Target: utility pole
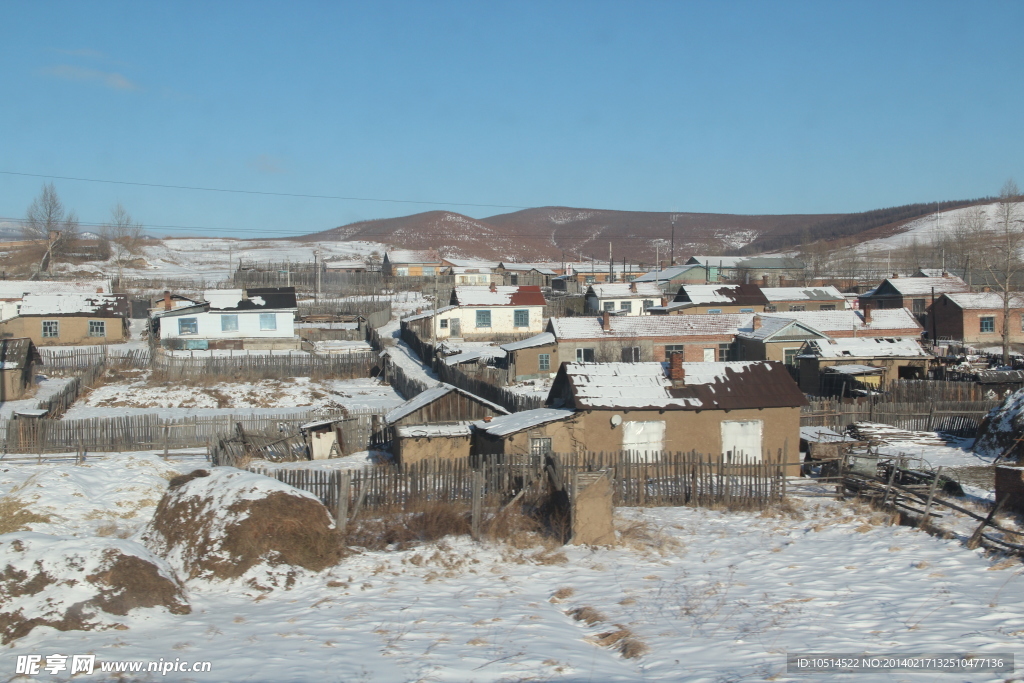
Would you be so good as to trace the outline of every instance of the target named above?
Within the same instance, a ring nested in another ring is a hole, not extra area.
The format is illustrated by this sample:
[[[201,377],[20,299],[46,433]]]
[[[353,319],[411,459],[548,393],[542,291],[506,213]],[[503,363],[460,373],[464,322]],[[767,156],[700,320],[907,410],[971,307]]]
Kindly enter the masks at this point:
[[[290,258],[286,258],[286,287],[291,287],[290,280]]]
[[[614,282],[615,278],[613,268],[612,243],[613,242],[609,241],[609,273],[608,282]]]
[[[315,301],[318,302],[321,294],[321,283],[322,285],[321,276],[322,267],[321,248],[318,243],[315,257],[316,273],[316,284]]]
[[[228,247],[229,255],[229,260],[228,277],[233,279],[233,246],[229,243]]]

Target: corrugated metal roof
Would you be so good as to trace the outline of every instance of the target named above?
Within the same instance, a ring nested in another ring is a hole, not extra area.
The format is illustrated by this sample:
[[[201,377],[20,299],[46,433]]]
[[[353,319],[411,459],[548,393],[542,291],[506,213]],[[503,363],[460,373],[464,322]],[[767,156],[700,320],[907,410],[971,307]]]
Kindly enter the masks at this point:
[[[487,286],[461,285],[455,287],[452,294],[451,303],[460,306],[542,306],[547,303],[539,286]]]
[[[467,391],[446,383],[441,383],[422,392],[411,399],[393,409],[385,415],[385,422],[392,423],[416,411],[454,391],[459,393],[487,406],[496,412],[502,414],[508,414],[509,411],[502,407]]]
[[[551,344],[555,343],[555,335],[549,332],[544,332],[537,335],[521,340],[501,345],[500,348],[508,352],[529,348]]]
[[[499,437],[507,436],[527,429],[551,422],[566,419],[575,414],[573,410],[552,408],[543,408],[514,413],[510,415],[497,417],[488,422],[483,420],[472,423],[474,427],[492,436]]]
[[[808,341],[806,351],[821,358],[869,358],[890,357],[931,358],[917,340],[894,338],[862,338],[852,338]]]
[[[672,338],[690,336],[712,336],[733,337],[742,329],[751,329],[752,314],[713,314],[707,315],[651,316],[610,316],[609,331],[602,330],[602,317],[584,317],[552,318],[550,322],[552,331],[558,340],[582,340],[606,338],[657,337]]]
[[[841,301],[845,302],[845,298],[841,292],[833,286],[824,287],[762,287],[761,290],[769,302],[792,301]]]
[[[862,331],[900,331],[907,334],[922,330],[921,326],[908,309],[872,309],[871,313],[872,323],[866,326],[863,319],[864,312],[849,309],[833,311],[808,311],[768,313],[762,314],[766,318],[772,317],[796,320],[824,333],[855,330]]]
[[[675,302],[691,302],[699,305],[720,303],[724,304],[759,307],[761,309],[768,304],[768,300],[757,285],[682,285],[675,298]]]

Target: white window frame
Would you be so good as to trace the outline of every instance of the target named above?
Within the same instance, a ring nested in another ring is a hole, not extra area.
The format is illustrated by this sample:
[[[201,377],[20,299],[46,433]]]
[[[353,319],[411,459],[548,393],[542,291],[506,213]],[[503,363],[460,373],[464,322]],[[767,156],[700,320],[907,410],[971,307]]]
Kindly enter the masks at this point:
[[[278,329],[277,324],[277,313],[260,313],[260,331],[275,331]]]
[[[596,349],[592,347],[578,347],[576,350],[576,362],[580,363],[585,362],[596,362]],[[591,360],[588,361],[585,359],[587,350],[590,352]]]
[[[41,323],[41,333],[43,338],[59,338],[60,334],[60,327],[59,320],[43,320]],[[47,331],[47,326],[51,326],[52,330],[48,335]]]
[[[237,314],[224,314],[220,316],[220,328],[222,332],[235,332],[239,331],[239,320]],[[233,327],[228,326],[230,321],[233,321]]]
[[[88,337],[95,337],[106,338],[106,321],[100,320],[88,320]]]

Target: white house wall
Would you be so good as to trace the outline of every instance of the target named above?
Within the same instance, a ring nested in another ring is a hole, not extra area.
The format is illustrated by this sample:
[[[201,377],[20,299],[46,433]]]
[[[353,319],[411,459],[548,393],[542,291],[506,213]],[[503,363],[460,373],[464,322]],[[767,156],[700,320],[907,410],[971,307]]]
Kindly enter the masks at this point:
[[[632,304],[630,313],[625,314],[630,316],[649,315],[643,308],[643,304],[645,300],[651,301],[653,306],[657,306],[661,304],[660,299],[649,298],[645,299],[644,298],[614,299],[610,298],[606,299],[599,299],[596,297],[587,297],[586,304],[588,310],[599,313],[604,310],[604,304],[607,302],[613,303],[615,312],[621,311],[622,302],[631,302]]]
[[[490,334],[516,334],[529,335],[538,334],[543,331],[543,306],[510,306],[482,307],[458,307],[440,314],[434,318],[435,332],[437,338],[442,339],[451,336],[451,320],[455,318],[460,319],[461,329],[461,336],[474,336]],[[476,314],[478,310],[491,310],[491,328],[476,328]],[[514,322],[514,310],[529,310],[529,327],[515,327]],[[447,326],[442,328],[440,323],[444,320],[448,320]]]
[[[160,319],[161,338],[208,339],[271,338],[292,338],[294,334],[294,312],[290,310],[283,311],[260,311],[229,313],[213,312],[203,312],[192,315],[170,316]],[[179,334],[179,319],[197,318],[198,334]],[[238,331],[221,331],[221,318],[226,315],[238,315]],[[273,313],[276,317],[277,330],[261,330],[260,313]]]

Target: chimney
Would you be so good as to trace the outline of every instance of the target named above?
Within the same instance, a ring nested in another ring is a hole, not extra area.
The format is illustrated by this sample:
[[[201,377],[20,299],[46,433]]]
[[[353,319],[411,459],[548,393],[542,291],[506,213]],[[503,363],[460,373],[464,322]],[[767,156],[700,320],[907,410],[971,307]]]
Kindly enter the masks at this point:
[[[669,300],[667,296],[662,296],[661,299],[661,304],[659,304],[663,307],[668,305]]]
[[[780,274],[779,277],[779,287],[784,287],[786,282],[786,278],[785,276]]]
[[[892,275],[893,280],[894,279],[898,279],[899,278],[899,274],[894,272]]]
[[[762,325],[762,319],[760,315],[754,314],[752,322],[752,329],[756,330],[760,329]]]
[[[490,293],[491,292],[496,292],[496,286],[494,282],[492,281],[489,286]]]
[[[487,423],[491,422],[493,418],[492,416],[488,415],[487,417],[486,415],[483,419],[484,422]]]
[[[637,289],[635,281],[631,281],[630,284],[630,290],[632,293],[636,293]]]
[[[610,330],[610,311],[604,311],[602,315],[602,328],[605,332]]]
[[[164,306],[166,311],[172,310],[172,305],[171,296],[169,291],[165,290],[164,295]]]
[[[763,274],[765,275],[762,275],[762,281],[761,286],[764,287],[768,287],[769,278],[767,274]]]
[[[103,292],[103,288],[101,287],[97,287],[96,289],[96,293],[98,293],[102,294]]]
[[[946,278],[950,277],[948,272],[944,270],[943,272],[942,270],[942,277]]]
[[[684,353],[680,352],[673,352],[669,354],[669,378],[675,387],[685,386],[685,370],[683,366]]]
[[[870,325],[872,320],[871,317],[871,302],[865,301],[862,307],[864,323],[866,325]]]

